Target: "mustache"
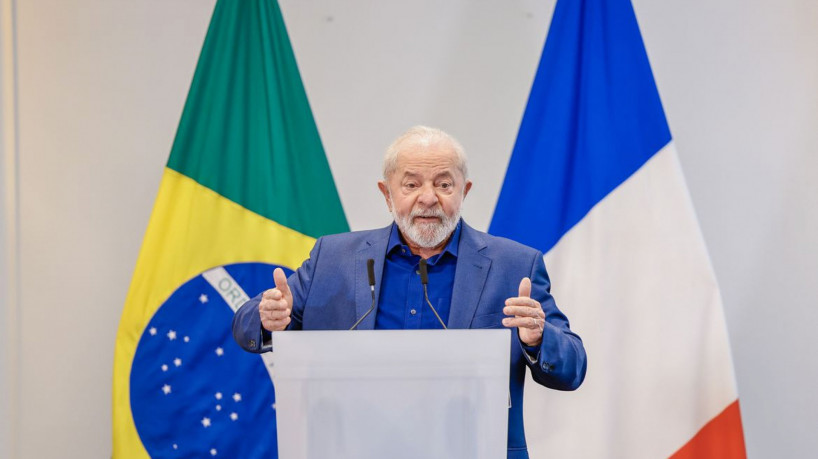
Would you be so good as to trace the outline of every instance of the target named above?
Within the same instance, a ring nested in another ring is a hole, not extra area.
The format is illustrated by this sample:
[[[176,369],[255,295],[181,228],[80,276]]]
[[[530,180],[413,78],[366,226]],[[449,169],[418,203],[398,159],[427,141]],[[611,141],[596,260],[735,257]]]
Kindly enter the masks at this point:
[[[409,216],[410,219],[413,219],[417,217],[426,217],[424,218],[434,217],[444,219],[446,216],[442,209],[443,208],[432,208],[434,209],[416,210],[412,210]]]

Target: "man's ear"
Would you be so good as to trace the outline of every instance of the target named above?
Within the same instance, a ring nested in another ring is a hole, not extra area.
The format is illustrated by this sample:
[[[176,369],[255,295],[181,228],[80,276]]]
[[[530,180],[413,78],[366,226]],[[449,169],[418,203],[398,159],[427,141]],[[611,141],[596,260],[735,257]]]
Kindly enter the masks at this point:
[[[378,181],[377,185],[384,197],[388,208],[391,213],[392,211],[392,205],[388,188],[385,182],[383,181]]]
[[[472,186],[472,182],[468,180],[467,180],[464,187],[463,196],[464,200],[470,190]]]

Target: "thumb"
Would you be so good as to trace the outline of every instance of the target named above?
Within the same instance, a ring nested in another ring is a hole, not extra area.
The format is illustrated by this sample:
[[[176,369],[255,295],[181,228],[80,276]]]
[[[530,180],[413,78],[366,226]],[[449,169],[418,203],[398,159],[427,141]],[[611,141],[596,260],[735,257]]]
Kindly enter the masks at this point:
[[[530,297],[531,291],[531,282],[528,277],[524,277],[521,281],[519,285],[519,297]]]
[[[281,268],[275,268],[273,275],[276,288],[281,291],[284,296],[289,295],[290,293],[289,287],[287,282],[287,278],[284,272]]]

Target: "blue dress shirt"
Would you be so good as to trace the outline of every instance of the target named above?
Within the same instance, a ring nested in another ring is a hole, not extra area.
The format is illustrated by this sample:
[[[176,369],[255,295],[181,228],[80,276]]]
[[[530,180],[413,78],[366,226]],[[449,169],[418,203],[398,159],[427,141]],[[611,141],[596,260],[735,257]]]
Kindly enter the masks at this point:
[[[401,239],[397,225],[393,223],[388,243],[376,318],[375,329],[438,329],[443,328],[426,302],[420,278],[419,263],[422,257],[412,254],[410,249]],[[429,299],[444,323],[448,323],[462,222],[459,222],[443,251],[427,260],[428,283],[427,287]]]

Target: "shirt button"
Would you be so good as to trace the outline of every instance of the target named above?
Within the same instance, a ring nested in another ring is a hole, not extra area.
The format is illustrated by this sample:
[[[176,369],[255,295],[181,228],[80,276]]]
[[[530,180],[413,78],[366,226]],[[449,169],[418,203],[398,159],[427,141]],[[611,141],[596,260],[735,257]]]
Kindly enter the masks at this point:
[[[420,271],[418,270],[416,270],[416,274],[420,275]]]
[[[414,308],[410,310],[410,314],[413,315],[415,315],[417,311]]]
[[[405,249],[401,249],[401,253],[405,254],[406,252],[406,250]]]

